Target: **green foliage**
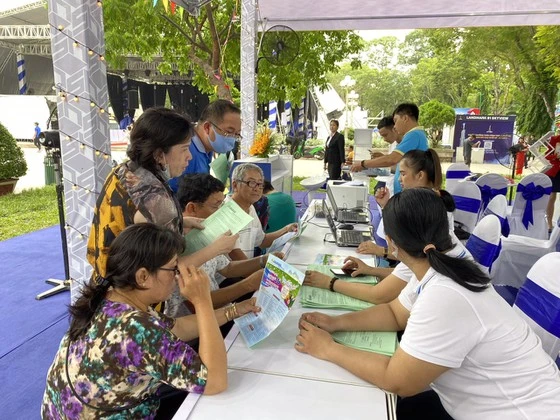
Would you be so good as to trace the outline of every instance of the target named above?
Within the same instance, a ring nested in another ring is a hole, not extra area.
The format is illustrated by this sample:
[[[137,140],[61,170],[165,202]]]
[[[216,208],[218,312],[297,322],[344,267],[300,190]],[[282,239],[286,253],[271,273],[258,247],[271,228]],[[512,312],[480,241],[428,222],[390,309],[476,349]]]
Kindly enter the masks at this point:
[[[54,225],[58,223],[58,216],[55,185],[51,185],[38,189],[25,190],[20,194],[9,194],[0,197],[0,226],[0,241]]]
[[[419,107],[420,111],[420,115],[419,124],[425,127],[426,130],[431,139],[432,147],[437,147],[441,141],[444,125],[453,125],[455,122],[455,112],[453,108],[436,100],[431,100],[423,104]]]
[[[23,152],[10,132],[0,123],[0,179],[18,178],[25,175],[27,171],[27,164],[25,160]]]
[[[158,69],[164,74],[172,74],[172,64],[176,64],[181,75],[192,72],[194,85],[204,92],[219,97],[230,99],[235,95],[233,77],[240,76],[240,20],[233,17],[239,16],[239,3],[235,0],[227,0],[209,3],[202,7],[199,16],[192,16],[185,12],[182,18],[179,13],[172,15],[165,11],[161,2],[154,7],[144,0],[107,0],[103,2],[107,61],[113,69],[124,69],[127,55],[137,55],[147,62],[159,58],[163,60]],[[362,46],[362,39],[352,32],[342,31],[314,32],[297,32],[300,39],[300,51],[294,62],[284,67],[274,66],[263,59],[259,64],[258,85],[260,102],[272,98],[278,100],[289,99],[299,101],[305,94],[307,87],[315,85],[324,86],[327,80],[325,74],[338,68],[337,62],[360,51]]]

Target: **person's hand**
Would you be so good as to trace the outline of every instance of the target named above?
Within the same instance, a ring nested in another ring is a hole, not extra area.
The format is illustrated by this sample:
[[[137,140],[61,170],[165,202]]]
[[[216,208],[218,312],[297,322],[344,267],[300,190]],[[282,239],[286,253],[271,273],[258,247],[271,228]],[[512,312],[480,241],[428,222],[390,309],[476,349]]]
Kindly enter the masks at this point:
[[[345,262],[342,269],[353,269],[351,276],[354,277],[361,275],[367,275],[369,266],[360,259],[355,257],[350,256],[345,259]]]
[[[380,187],[382,188],[378,188],[375,194],[375,199],[381,208],[384,208],[389,200],[391,195],[389,189],[385,187]]]
[[[295,349],[300,352],[310,354],[310,355],[320,359],[326,360],[327,358],[329,347],[335,343],[331,335],[326,331],[306,321],[301,317],[299,324],[300,331],[296,338]]]
[[[284,227],[285,231],[284,233],[297,232],[298,228],[298,223],[293,223],[289,224]]]
[[[275,252],[273,252],[272,255],[273,255],[280,259],[284,260],[285,256],[283,252],[277,251]]]
[[[256,302],[256,296],[251,298],[235,304],[239,317],[244,315],[250,312],[257,313],[261,311],[261,307],[255,306]]]
[[[380,245],[375,244],[371,241],[366,241],[359,244],[357,251],[360,254],[366,254],[370,255],[383,256],[384,252],[384,248],[379,246]]]
[[[310,323],[319,328],[330,333],[334,332],[338,330],[336,324],[335,317],[319,312],[309,312],[302,315],[299,322],[301,329],[301,322],[304,321]]]
[[[231,252],[235,247],[237,241],[239,237],[239,234],[232,235],[230,230],[221,235],[211,244],[215,249],[218,255],[227,254]]]
[[[188,266],[180,261],[179,260],[178,266],[180,274],[177,278],[180,293],[182,297],[189,300],[195,307],[200,304],[206,302],[211,301],[210,292],[210,281],[207,274],[202,269],[191,266],[193,265]]]
[[[357,162],[353,163],[350,169],[351,172],[360,172],[364,169],[361,164],[361,160],[360,162]]]
[[[303,285],[320,288],[325,289],[329,289],[330,282],[332,277],[329,276],[316,271],[310,270],[306,270]]]
[[[202,221],[205,219],[193,217],[183,217],[183,230],[184,234],[188,233],[193,228],[201,230],[205,228],[202,224]]]
[[[250,292],[253,292],[259,289],[263,275],[264,271],[264,269],[260,269],[247,277],[246,276],[245,282],[246,280],[250,288]]]

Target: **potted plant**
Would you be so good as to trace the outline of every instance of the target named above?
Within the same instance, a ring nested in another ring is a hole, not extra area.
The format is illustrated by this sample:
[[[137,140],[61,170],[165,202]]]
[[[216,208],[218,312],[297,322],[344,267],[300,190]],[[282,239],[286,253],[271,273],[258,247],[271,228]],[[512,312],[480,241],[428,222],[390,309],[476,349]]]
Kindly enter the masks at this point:
[[[4,195],[13,192],[17,180],[27,172],[27,164],[25,160],[23,152],[10,132],[0,123],[0,195]]]

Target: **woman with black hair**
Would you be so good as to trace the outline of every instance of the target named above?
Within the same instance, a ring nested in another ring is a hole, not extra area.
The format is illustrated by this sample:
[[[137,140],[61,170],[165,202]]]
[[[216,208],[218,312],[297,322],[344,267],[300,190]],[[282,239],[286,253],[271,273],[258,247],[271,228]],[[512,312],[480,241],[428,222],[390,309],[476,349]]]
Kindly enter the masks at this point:
[[[337,316],[331,316],[316,312],[304,314],[300,321],[300,332],[296,339],[296,350],[333,362],[376,386],[404,397],[415,395],[430,387],[437,393],[445,410],[455,419],[556,419],[560,408],[560,378],[558,368],[542,348],[540,341],[531,329],[497,293],[490,284],[490,280],[473,261],[449,256],[446,251],[452,248],[446,208],[438,195],[428,189],[416,188],[403,191],[390,199],[383,213],[389,250],[413,271],[414,276],[396,300],[364,310]],[[400,345],[392,357],[350,348],[334,342],[329,333],[336,331],[396,331],[405,330]],[[442,418],[424,409],[418,409],[411,418]],[[406,418],[397,410],[398,419]]]
[[[186,116],[170,109],[159,107],[146,109],[136,121],[130,134],[130,144],[127,151],[129,160],[112,169],[105,182],[97,200],[87,247],[87,257],[94,269],[94,277],[105,277],[107,254],[112,241],[128,226],[141,222],[149,222],[164,226],[175,232],[182,233],[184,228],[203,228],[196,219],[188,218],[183,219],[181,208],[173,192],[166,183],[170,178],[179,176],[188,165],[192,157],[189,149],[193,133],[193,125]],[[188,263],[197,266],[220,254],[231,252],[238,236],[227,235],[195,254],[185,257]]]
[[[195,266],[187,266],[177,258],[184,248],[183,236],[166,228],[145,222],[127,227],[113,242],[108,253],[106,278],[85,285],[81,296],[70,308],[70,327],[62,342],[48,373],[42,408],[42,418],[104,418],[115,415],[119,418],[153,418],[160,404],[160,388],[168,387],[196,393],[215,394],[227,388],[227,371],[226,354],[219,326],[250,311],[257,312],[253,299],[215,310],[210,297],[208,276]],[[196,314],[175,319],[156,313],[150,306],[168,298],[177,283],[183,296],[187,296],[196,309]],[[186,342],[200,336],[198,355]]]
[[[363,275],[370,275],[380,277],[384,280],[373,286],[368,284],[347,282],[336,282],[331,284],[332,277],[312,270],[307,270],[304,285],[332,290],[352,297],[376,304],[389,302],[396,298],[413,276],[411,269],[401,262],[395,268],[371,267],[359,258],[348,256],[345,261],[343,268],[353,270],[352,277]],[[440,162],[437,153],[432,148],[426,151],[414,150],[407,152],[399,163],[400,167],[400,181],[403,189],[407,189],[419,187],[428,188],[436,192],[441,198],[446,207],[450,226],[453,227],[453,216],[451,212],[456,208],[452,196],[447,192],[441,189],[442,175]],[[369,241],[361,244],[357,252],[376,255],[385,258],[398,259],[390,254],[388,249]],[[451,255],[460,258],[471,258],[470,254],[450,230],[454,246],[449,251]],[[381,203],[385,206],[389,198],[388,189],[383,188],[376,198],[381,197]]]

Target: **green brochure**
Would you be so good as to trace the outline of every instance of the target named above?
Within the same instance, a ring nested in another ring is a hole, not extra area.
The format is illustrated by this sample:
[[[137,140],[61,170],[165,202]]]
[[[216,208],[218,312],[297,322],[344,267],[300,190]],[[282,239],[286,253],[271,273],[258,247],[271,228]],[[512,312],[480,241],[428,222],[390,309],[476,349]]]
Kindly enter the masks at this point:
[[[358,310],[364,309],[373,306],[373,304],[338,293],[334,293],[329,290],[306,286],[303,286],[301,293],[301,303],[303,307],[312,308],[328,308],[335,309]]]
[[[361,276],[353,277],[349,276],[339,277],[339,281],[344,281],[354,283],[362,283],[376,285],[379,281],[378,277],[372,276],[366,275],[368,276]],[[326,265],[310,264],[307,268],[307,270],[313,270],[332,277],[334,274],[330,270],[333,268],[340,268],[342,265]]]
[[[251,222],[253,218],[243,210],[232,200],[230,200],[222,205],[216,212],[202,222],[205,227],[203,230],[196,229],[192,229],[184,236],[186,245],[184,254],[191,254],[203,248],[211,243],[221,235],[230,230],[232,234],[236,234]]]
[[[383,355],[392,356],[396,350],[397,346],[397,339],[396,332],[380,332],[358,331],[340,331],[332,333],[332,336],[335,341],[349,347],[361,350],[375,352]]]

